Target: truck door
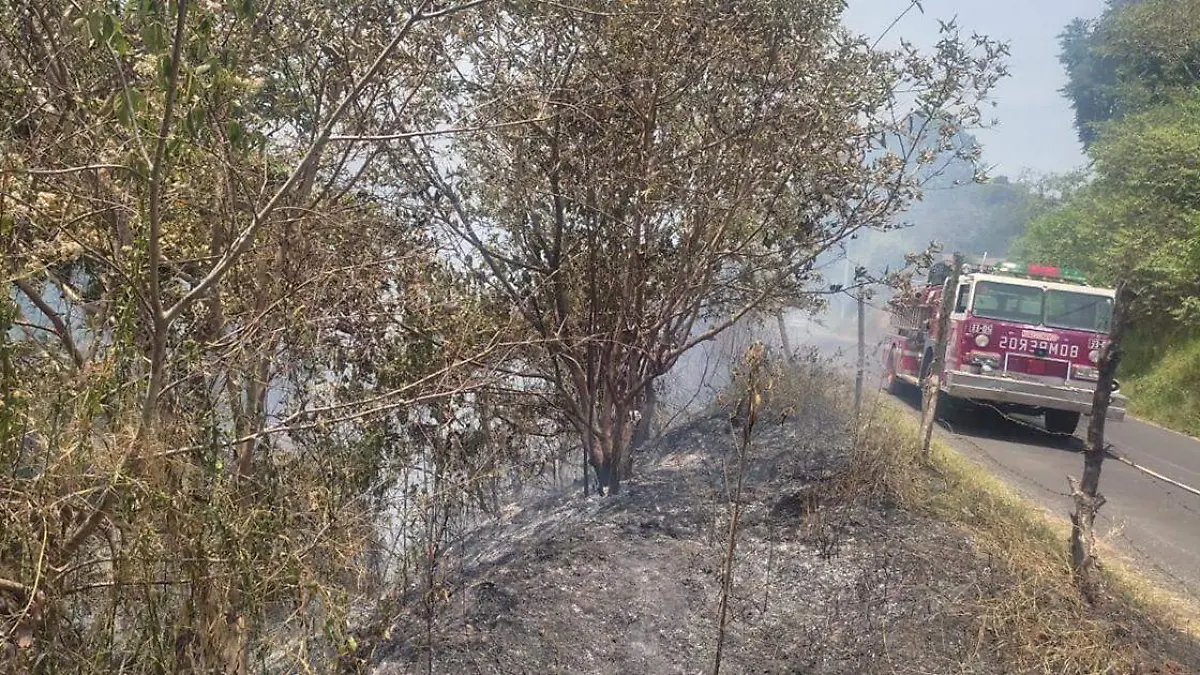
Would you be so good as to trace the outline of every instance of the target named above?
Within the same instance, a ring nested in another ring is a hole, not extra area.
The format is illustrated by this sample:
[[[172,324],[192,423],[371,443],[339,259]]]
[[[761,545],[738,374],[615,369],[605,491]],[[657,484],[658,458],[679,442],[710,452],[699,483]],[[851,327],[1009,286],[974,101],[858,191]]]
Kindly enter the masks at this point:
[[[951,315],[947,338],[948,340],[945,359],[944,370],[951,370],[958,369],[960,365],[960,345],[962,338],[965,320],[970,306],[972,291],[972,283],[968,280],[960,283],[957,289],[956,296]]]

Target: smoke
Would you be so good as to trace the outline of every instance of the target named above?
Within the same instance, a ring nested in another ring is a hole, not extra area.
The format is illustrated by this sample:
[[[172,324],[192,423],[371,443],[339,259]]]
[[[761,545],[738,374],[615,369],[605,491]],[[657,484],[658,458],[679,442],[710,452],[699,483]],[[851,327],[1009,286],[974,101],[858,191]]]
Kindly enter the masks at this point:
[[[733,373],[748,348],[756,342],[763,343],[770,358],[779,359],[789,356],[816,354],[850,374],[857,364],[857,305],[852,297],[847,304],[836,302],[818,315],[795,309],[784,310],[781,328],[787,333],[786,346],[792,353],[787,355],[778,316],[758,314],[746,317],[713,339],[700,344],[683,354],[673,368],[659,380],[659,414],[664,431],[710,411],[716,406],[733,404],[720,399],[731,383]],[[887,314],[872,302],[864,306],[864,330],[868,374],[877,372],[882,347],[887,335]],[[704,324],[695,329],[697,336],[710,327]]]

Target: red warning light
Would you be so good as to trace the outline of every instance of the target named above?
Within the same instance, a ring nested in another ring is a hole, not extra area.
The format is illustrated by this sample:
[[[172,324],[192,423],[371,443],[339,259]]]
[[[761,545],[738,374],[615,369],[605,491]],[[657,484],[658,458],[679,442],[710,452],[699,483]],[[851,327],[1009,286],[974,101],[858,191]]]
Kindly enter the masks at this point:
[[[1027,268],[1027,273],[1032,276],[1055,278],[1060,277],[1060,272],[1059,268],[1053,266],[1039,265],[1029,265]]]

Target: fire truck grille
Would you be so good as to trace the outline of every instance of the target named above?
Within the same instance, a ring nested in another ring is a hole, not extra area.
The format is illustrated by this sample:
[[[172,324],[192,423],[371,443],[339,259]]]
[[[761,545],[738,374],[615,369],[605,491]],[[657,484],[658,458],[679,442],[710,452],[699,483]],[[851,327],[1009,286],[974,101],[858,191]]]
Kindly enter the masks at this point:
[[[1006,366],[1009,372],[1022,373],[1032,375],[1053,377],[1066,379],[1069,371],[1069,363],[1065,361],[1039,358],[1031,356],[1013,354],[1008,357]]]

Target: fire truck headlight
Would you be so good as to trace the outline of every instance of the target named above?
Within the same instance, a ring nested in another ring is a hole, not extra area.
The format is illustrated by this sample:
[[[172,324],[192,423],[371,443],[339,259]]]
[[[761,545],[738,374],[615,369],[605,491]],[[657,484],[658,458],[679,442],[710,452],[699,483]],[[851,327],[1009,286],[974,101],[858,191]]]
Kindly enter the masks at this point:
[[[989,339],[987,335],[980,333],[975,336],[974,340],[975,344],[979,347],[987,347],[989,343]]]
[[[972,364],[980,366],[985,371],[998,368],[1000,363],[1000,358],[999,354],[984,352],[973,352],[968,355],[968,362]]]
[[[1100,356],[1099,350],[1091,350],[1088,355],[1089,359],[1092,363],[1098,363]]]

